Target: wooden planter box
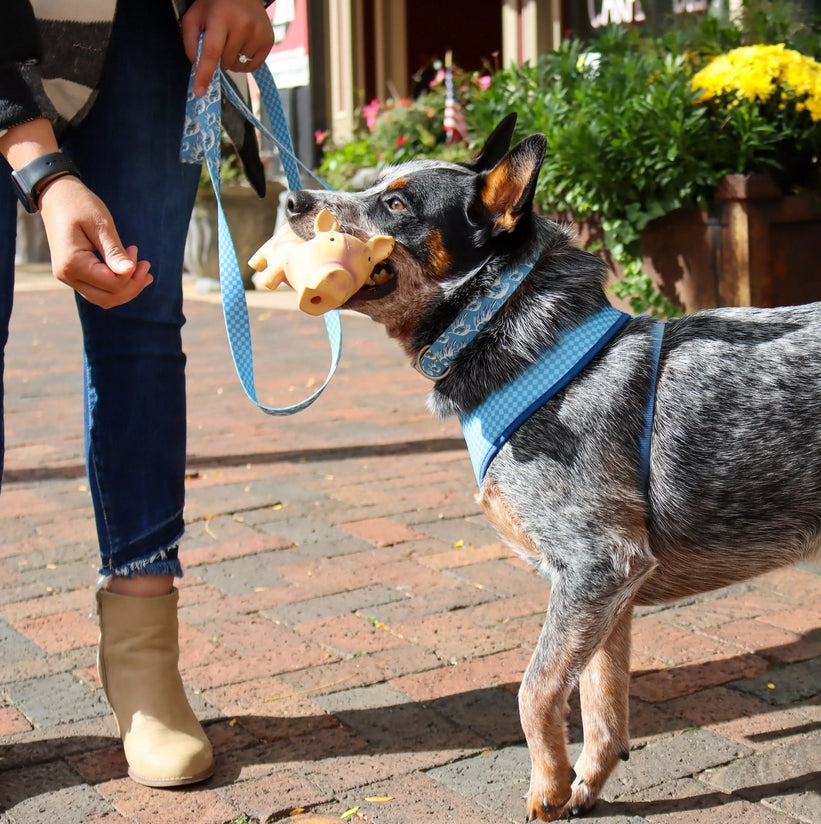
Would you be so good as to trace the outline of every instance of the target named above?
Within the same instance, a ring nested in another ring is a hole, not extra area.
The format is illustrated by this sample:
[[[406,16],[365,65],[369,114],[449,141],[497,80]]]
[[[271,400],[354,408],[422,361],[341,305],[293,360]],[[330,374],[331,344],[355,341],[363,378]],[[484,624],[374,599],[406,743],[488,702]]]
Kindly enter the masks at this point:
[[[645,268],[661,291],[685,311],[722,306],[770,306],[799,304],[821,300],[821,196],[814,194],[784,196],[774,182],[764,175],[730,175],[724,179],[708,212],[679,210],[650,223],[641,238],[641,250]]]

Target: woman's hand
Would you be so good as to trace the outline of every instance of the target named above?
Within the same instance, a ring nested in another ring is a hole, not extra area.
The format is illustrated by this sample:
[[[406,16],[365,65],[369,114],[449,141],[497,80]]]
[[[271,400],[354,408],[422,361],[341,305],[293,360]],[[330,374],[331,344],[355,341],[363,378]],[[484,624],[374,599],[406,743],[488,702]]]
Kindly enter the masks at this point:
[[[251,72],[260,66],[268,55],[274,41],[272,25],[261,0],[195,0],[183,17],[181,22],[185,51],[192,64],[196,62],[198,45],[201,32],[205,31],[200,61],[194,79],[194,94],[203,95],[218,64],[224,69],[242,72]]]
[[[111,216],[103,202],[76,177],[66,176],[57,179],[46,187],[40,199],[40,208],[51,254],[52,269],[56,278],[74,289],[88,301],[105,309],[126,303],[134,298],[153,281],[149,262],[138,260],[137,246],[123,247]]]

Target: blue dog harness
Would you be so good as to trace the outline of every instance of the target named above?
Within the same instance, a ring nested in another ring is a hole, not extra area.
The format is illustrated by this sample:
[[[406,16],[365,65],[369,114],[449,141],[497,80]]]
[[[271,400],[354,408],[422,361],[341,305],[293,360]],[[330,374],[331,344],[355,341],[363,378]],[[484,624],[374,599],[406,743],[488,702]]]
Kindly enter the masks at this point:
[[[540,358],[504,387],[491,394],[473,410],[459,417],[478,485],[481,486],[489,465],[515,430],[582,371],[633,316],[607,305],[574,328],[562,333],[555,345],[544,351]],[[474,299],[457,317],[435,342],[421,351],[414,364],[417,371],[436,382],[448,374],[451,362],[497,312],[531,270],[539,256],[516,268],[503,273],[498,282],[487,295]],[[656,321],[652,327],[653,349],[651,385],[640,442],[640,484],[646,491],[649,477],[649,456],[655,398],[655,390],[664,324]]]

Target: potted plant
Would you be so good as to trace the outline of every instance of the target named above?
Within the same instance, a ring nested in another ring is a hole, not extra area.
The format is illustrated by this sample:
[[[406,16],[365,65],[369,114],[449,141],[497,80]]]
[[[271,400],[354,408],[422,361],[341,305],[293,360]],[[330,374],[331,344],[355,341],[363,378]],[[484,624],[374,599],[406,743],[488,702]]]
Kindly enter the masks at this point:
[[[457,88],[474,143],[467,147],[446,147],[441,127],[432,148],[415,137],[410,111],[436,98],[389,108],[394,134],[382,157],[370,138],[379,131],[381,113],[358,138],[360,150],[367,149],[376,163],[396,160],[394,147],[400,140],[412,156],[468,156],[506,113],[519,112],[515,140],[535,131],[546,134],[548,146],[536,194],[537,205],[544,212],[577,225],[581,241],[612,264],[614,295],[634,311],[665,317],[705,306],[742,303],[769,304],[821,299],[821,267],[814,250],[819,214],[818,159],[821,149],[818,90],[820,35],[796,23],[791,4],[746,0],[741,22],[726,22],[707,16],[694,29],[657,35],[615,27],[591,43],[569,39],[534,63],[493,72],[492,78],[460,77]],[[334,147],[322,165],[332,165],[348,147]],[[443,97],[435,108],[440,115],[444,108]]]

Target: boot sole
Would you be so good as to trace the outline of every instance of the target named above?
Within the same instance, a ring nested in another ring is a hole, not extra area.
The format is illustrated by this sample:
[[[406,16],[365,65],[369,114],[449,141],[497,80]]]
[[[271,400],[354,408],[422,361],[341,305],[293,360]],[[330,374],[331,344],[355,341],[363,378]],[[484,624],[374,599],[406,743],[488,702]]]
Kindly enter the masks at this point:
[[[208,769],[192,776],[188,776],[165,778],[150,778],[137,774],[130,769],[128,770],[129,777],[137,783],[146,786],[154,788],[168,788],[188,785],[201,782],[206,780],[214,774],[215,768],[213,763]]]

